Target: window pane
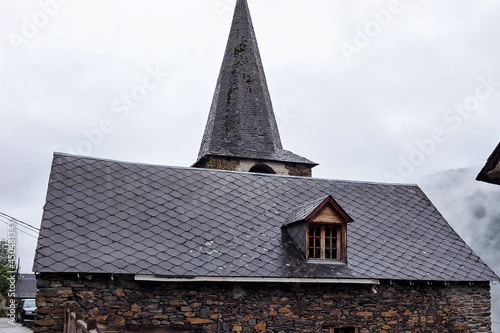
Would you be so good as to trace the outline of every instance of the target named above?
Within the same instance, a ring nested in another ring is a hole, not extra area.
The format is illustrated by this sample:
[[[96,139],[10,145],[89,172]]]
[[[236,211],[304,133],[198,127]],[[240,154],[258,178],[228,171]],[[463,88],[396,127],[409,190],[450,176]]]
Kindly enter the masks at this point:
[[[310,226],[309,229],[309,238],[308,253],[308,257],[313,259],[317,259],[320,258],[321,254],[321,228],[316,226]]]
[[[338,240],[339,227],[321,226],[309,226],[308,230],[309,234],[308,241],[308,258],[316,259],[339,260],[339,255]],[[346,328],[340,328],[343,330]]]
[[[337,232],[338,232],[337,228],[333,228],[332,231],[332,248],[337,249]]]

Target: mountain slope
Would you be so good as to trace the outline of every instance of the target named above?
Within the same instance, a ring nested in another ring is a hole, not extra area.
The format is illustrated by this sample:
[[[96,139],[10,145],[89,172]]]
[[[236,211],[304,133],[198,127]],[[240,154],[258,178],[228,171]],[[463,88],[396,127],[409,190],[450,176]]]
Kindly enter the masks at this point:
[[[446,171],[423,178],[418,184],[441,213],[458,233],[467,243],[496,273],[500,275],[500,186],[474,181],[480,167]],[[500,285],[496,284],[492,286],[492,308],[493,332],[500,332]]]

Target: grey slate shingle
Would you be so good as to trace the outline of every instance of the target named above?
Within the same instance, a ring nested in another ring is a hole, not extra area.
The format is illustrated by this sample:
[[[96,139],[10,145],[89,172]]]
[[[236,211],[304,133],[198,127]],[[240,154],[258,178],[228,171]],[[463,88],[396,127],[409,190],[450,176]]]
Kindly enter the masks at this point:
[[[36,289],[37,291],[36,282],[36,278],[35,274],[21,274],[20,278],[16,283],[15,290],[16,298],[35,298],[36,296]]]
[[[35,272],[154,274],[169,276],[186,276],[358,278],[405,280],[488,281],[499,279],[464,242],[447,223],[418,187],[413,185],[396,185],[234,172],[227,171],[134,164],[59,154],[55,154],[34,265]],[[295,207],[324,198],[330,194],[354,221],[348,224],[348,265],[307,264],[281,227]],[[82,182],[76,184],[75,176]]]
[[[327,196],[326,196],[313,201],[303,204],[299,207],[295,207],[290,213],[288,217],[286,219],[283,225],[284,226],[286,226],[295,222],[303,220],[307,218],[318,206],[319,205],[329,197]]]

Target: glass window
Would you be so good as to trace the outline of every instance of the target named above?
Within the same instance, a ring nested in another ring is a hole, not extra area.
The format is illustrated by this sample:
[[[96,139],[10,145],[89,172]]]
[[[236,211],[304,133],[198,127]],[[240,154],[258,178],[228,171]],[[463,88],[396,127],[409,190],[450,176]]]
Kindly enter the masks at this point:
[[[308,259],[316,259],[339,260],[339,234],[342,228],[334,226],[330,226],[310,225],[308,231]]]

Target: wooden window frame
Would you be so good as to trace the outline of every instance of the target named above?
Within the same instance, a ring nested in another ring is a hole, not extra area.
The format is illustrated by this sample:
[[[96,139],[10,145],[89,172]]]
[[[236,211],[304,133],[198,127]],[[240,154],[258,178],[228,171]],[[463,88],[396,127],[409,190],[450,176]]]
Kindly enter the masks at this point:
[[[306,260],[310,262],[316,262],[320,263],[329,262],[347,263],[347,227],[346,223],[328,223],[308,222],[306,229]],[[325,259],[325,250],[326,246],[325,241],[325,228],[337,228],[337,258],[333,259]],[[310,244],[309,243],[309,232],[311,227],[321,227],[321,258],[310,258],[309,255]]]

